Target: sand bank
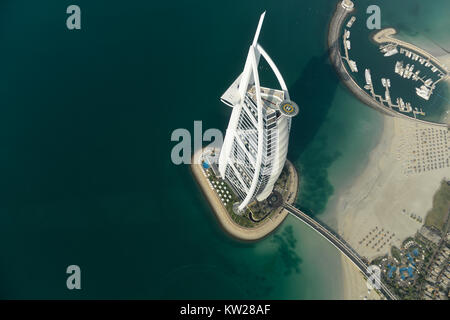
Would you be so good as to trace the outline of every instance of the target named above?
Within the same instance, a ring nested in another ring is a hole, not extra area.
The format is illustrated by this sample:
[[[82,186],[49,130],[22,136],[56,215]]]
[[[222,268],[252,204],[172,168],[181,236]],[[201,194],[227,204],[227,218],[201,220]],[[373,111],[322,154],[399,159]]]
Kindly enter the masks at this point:
[[[371,153],[369,161],[367,166],[350,187],[342,191],[338,198],[334,209],[336,213],[338,233],[361,255],[370,260],[376,257],[389,253],[392,245],[400,246],[407,237],[414,235],[423,224],[427,212],[431,209],[433,196],[439,187],[441,180],[445,177],[450,179],[450,168],[446,165],[439,165],[449,159],[449,149],[450,145],[448,129],[429,124],[415,123],[392,117],[384,117],[384,128],[380,141]],[[352,271],[344,264],[344,281],[347,285],[345,297],[349,299],[361,299],[361,284],[364,280],[357,270]],[[434,159],[435,155],[437,160],[427,169],[417,169],[424,167],[418,163],[427,163],[428,156]]]
[[[445,128],[421,124],[413,124],[402,119],[386,117],[384,130],[380,141],[376,148],[371,153],[368,165],[364,171],[355,181],[351,187],[340,195],[337,205],[338,227],[340,233],[361,255],[371,259],[389,252],[391,245],[400,246],[402,241],[407,237],[413,235],[422,225],[426,214],[432,206],[432,197],[439,187],[441,179],[450,176],[450,168],[447,166],[420,172],[412,170],[411,163],[412,159],[421,160],[427,158],[419,153],[442,152],[443,159],[448,159],[449,135],[444,133],[445,141],[442,145],[431,147],[434,151],[420,148],[416,141],[416,135],[425,136],[432,129],[437,130],[429,135],[448,131]],[[388,234],[378,243],[380,236],[374,241],[368,243],[374,236],[374,234]],[[418,217],[422,218],[422,223],[418,221]]]
[[[427,157],[420,153],[430,153],[431,157],[442,154],[444,161],[448,158],[449,137],[447,128],[408,122],[401,119],[386,117],[384,130],[380,142],[370,155],[370,159],[367,167],[350,188],[340,196],[337,206],[339,228],[340,232],[360,254],[370,259],[388,253],[391,245],[400,246],[402,241],[407,237],[413,235],[422,225],[426,214],[432,206],[432,197],[439,187],[441,179],[450,176],[450,169],[447,165],[423,171],[413,171],[412,161],[416,160],[416,164],[420,161],[424,162]],[[446,137],[443,143],[438,146],[433,146],[434,142],[425,140],[435,134]],[[382,234],[389,232],[379,244],[368,243],[375,233]],[[418,221],[418,217],[422,218],[422,223]],[[416,135],[420,136],[418,144]],[[422,146],[427,145],[431,146],[426,148]],[[393,235],[390,241],[387,240]],[[416,219],[410,216],[414,215]]]
[[[346,257],[342,256],[341,258],[342,264],[342,274],[344,286],[343,289],[343,299],[350,300],[379,300],[382,298],[377,292],[373,290],[369,290],[366,284],[366,281],[362,273],[356,268],[354,264],[349,261]]]

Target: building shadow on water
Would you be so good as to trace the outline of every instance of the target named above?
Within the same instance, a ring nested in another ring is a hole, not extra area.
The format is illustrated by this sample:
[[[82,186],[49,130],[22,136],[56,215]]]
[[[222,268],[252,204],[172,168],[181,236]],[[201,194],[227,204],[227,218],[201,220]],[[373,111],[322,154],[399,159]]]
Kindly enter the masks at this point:
[[[274,292],[275,288],[284,285],[288,280],[283,280],[282,278],[301,273],[301,268],[302,260],[298,253],[297,244],[297,240],[294,234],[293,227],[289,225],[276,233],[267,240],[275,247],[275,252],[267,256],[256,265],[254,262],[248,265],[244,269],[242,266],[238,270],[234,270],[236,276],[238,277],[247,298],[256,299],[262,299],[270,297]]]
[[[311,58],[296,81],[289,89],[290,95],[298,104],[300,108],[299,116],[293,119],[292,124],[292,146],[289,150],[290,159],[296,161],[305,150],[309,143],[311,143],[325,119],[330,108],[339,82],[337,75],[330,63],[328,57],[328,50],[321,55]]]
[[[333,188],[328,179],[327,168],[340,156],[338,152],[328,150],[328,135],[318,135],[319,129],[323,125],[332,106],[334,97],[339,83],[339,78],[329,59],[329,54],[326,50],[322,55],[311,58],[299,77],[290,89],[291,95],[300,107],[300,114],[293,121],[288,158],[295,163],[300,175],[300,188],[297,202],[297,206],[309,214],[315,215],[323,211],[329,198],[333,192]]]
[[[302,260],[297,253],[296,246],[297,241],[294,235],[293,228],[291,224],[283,229],[283,231],[276,234],[272,237],[271,242],[278,246],[277,257],[279,266],[281,267],[279,271],[286,276],[288,276],[294,273],[300,273],[300,267]]]

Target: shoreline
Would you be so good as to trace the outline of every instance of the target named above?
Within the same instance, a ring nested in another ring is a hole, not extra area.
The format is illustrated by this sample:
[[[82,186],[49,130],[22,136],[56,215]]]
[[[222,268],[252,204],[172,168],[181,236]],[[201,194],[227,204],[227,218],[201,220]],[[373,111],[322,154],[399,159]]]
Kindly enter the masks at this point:
[[[408,156],[415,150],[404,147],[408,139],[413,139],[417,132],[423,132],[429,129],[448,130],[434,125],[412,124],[402,119],[389,117],[384,117],[384,128],[380,140],[376,146],[370,153],[369,160],[364,170],[356,177],[351,185],[341,191],[331,209],[337,222],[337,232],[362,256],[370,260],[389,253],[392,246],[400,247],[402,243],[406,238],[415,234],[423,224],[427,212],[431,209],[433,196],[438,189],[442,178],[449,173],[448,167],[419,173],[406,173],[404,164]],[[365,281],[358,271],[351,272],[351,267],[347,266],[343,257],[343,281],[345,285],[344,292],[345,299],[360,299]],[[389,231],[391,235],[396,235],[387,244],[373,247],[367,245],[367,241],[361,241],[375,229]],[[413,213],[423,219],[420,223],[409,216]]]
[[[373,101],[370,96],[360,96],[361,90],[348,73],[344,65],[340,56],[338,43],[341,26],[349,13],[342,8],[339,1],[334,12],[328,28],[328,34],[327,38],[329,53],[329,58],[340,79],[350,92],[355,97],[362,103],[378,111],[387,117],[395,117],[395,115],[392,111],[388,112],[385,108],[381,108],[378,104]],[[359,292],[361,292],[362,285],[365,285],[365,280],[361,273],[352,264],[345,256],[341,254],[341,257],[343,292],[342,291],[343,299],[350,300],[354,300],[361,299]],[[336,223],[336,231],[341,235],[339,216],[334,214],[333,217]],[[339,196],[336,200],[336,208],[339,200]],[[347,81],[353,81],[353,84],[348,84]],[[378,294],[375,298],[381,298]]]
[[[342,273],[342,277],[344,285],[342,295],[343,293],[343,300],[380,300],[385,298],[374,290],[369,290],[366,284],[366,280],[364,276],[346,257],[342,256],[341,259]]]
[[[336,223],[336,231],[362,256],[372,258],[383,253],[389,252],[392,244],[373,249],[360,241],[375,227],[390,229],[396,236],[393,242],[398,246],[409,235],[413,234],[423,225],[418,223],[409,217],[410,211],[420,215],[423,219],[431,206],[433,196],[444,173],[437,171],[408,176],[404,174],[407,161],[413,160],[411,153],[409,159],[402,159],[402,152],[411,152],[404,150],[405,146],[415,140],[415,134],[429,128],[448,130],[448,124],[440,124],[412,118],[389,109],[373,100],[367,93],[362,90],[349,74],[343,63],[339,50],[339,39],[341,27],[345,20],[353,11],[347,11],[342,8],[339,1],[329,25],[328,38],[329,58],[343,84],[358,100],[382,113],[384,126],[379,142],[372,150],[365,168],[348,185],[343,187],[332,203],[330,211]],[[372,292],[368,296],[365,280],[361,273],[342,256],[343,295],[345,299],[378,299],[383,298]],[[403,192],[409,190],[412,184],[415,188],[410,194]],[[448,76],[445,83],[450,83]]]
[[[255,241],[263,239],[275,231],[282,223],[288,215],[288,211],[281,207],[274,214],[259,225],[253,228],[248,228],[240,226],[233,220],[225,207],[220,200],[218,195],[211,189],[201,166],[199,159],[203,149],[199,149],[194,153],[190,167],[195,180],[199,186],[208,203],[215,215],[221,228],[229,235],[236,239],[243,241]],[[286,160],[286,164],[294,179],[295,196],[291,197],[290,202],[295,202],[298,192],[299,181],[298,178],[298,174],[292,163],[288,160]]]
[[[368,164],[362,173],[358,175],[350,187],[343,190],[336,202],[338,228],[340,233],[362,256],[371,259],[389,252],[390,246],[395,245],[400,246],[402,241],[407,237],[414,234],[423,224],[410,218],[411,212],[424,219],[432,204],[432,199],[439,186],[442,179],[449,170],[445,167],[420,173],[408,172],[404,164],[410,160],[409,156],[415,152],[416,146],[407,145],[409,139],[413,139],[417,132],[421,133],[430,128],[447,130],[429,125],[412,125],[401,119],[385,117],[385,126],[380,141],[370,154]],[[385,248],[378,247],[373,249],[359,242],[365,234],[364,231],[370,231],[367,225],[379,226],[396,234],[395,239]],[[445,149],[447,145],[443,145],[441,149]],[[361,227],[355,228],[355,224]]]

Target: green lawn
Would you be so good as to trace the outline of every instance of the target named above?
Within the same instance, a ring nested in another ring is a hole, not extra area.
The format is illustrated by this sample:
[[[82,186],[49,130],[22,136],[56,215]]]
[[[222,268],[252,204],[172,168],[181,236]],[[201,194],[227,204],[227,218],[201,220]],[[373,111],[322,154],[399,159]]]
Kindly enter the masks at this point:
[[[240,200],[238,198],[233,191],[227,183],[226,182],[223,186],[229,193],[232,197],[229,202],[225,204],[225,207],[233,220],[234,221],[239,225],[241,226],[250,228],[256,226],[256,224],[251,221],[247,216],[248,212],[246,212],[242,215],[238,215],[233,212],[233,203],[234,203]],[[213,172],[212,169],[208,169],[207,171],[210,175],[208,179],[212,182],[214,181],[218,182],[222,182],[223,180],[216,177]]]
[[[220,178],[216,177],[211,168],[206,170],[209,175],[208,179],[212,182],[225,182],[223,186],[229,193],[232,197],[229,202],[224,205],[233,220],[239,225],[245,227],[250,228],[255,227],[263,221],[254,222],[249,219],[249,209],[247,208],[245,212],[241,215],[235,214],[233,210],[233,203],[237,202],[240,200],[228,184]],[[263,217],[266,219],[277,210],[271,210],[267,207],[264,211],[262,208],[263,204],[252,203],[248,206],[252,208],[253,218],[256,220]],[[289,177],[288,172],[285,167],[276,183],[276,187],[284,188],[286,184]],[[271,213],[268,215],[269,211]]]
[[[434,196],[433,201],[433,206],[431,210],[427,214],[425,221],[425,225],[429,226],[433,226],[438,229],[442,231],[447,218],[450,206],[450,185],[447,184],[445,180],[443,180],[439,189]]]
[[[391,248],[391,253],[393,257],[397,259],[400,264],[401,262],[401,258],[400,251],[397,247],[393,246]]]

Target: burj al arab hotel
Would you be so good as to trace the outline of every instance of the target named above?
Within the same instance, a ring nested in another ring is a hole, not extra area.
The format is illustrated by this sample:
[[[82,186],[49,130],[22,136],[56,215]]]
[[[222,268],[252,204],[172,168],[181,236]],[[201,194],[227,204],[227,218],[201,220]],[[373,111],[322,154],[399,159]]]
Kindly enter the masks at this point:
[[[291,122],[291,118],[298,114],[299,108],[294,102],[290,101],[288,90],[280,72],[270,57],[258,42],[259,36],[265,15],[265,11],[260,18],[254,39],[250,46],[243,72],[239,76],[220,98],[222,102],[233,108],[223,144],[219,157],[219,172],[221,177],[228,182],[241,200],[233,205],[233,211],[239,214],[243,212],[247,205],[255,200],[264,201],[272,192],[275,184],[283,169],[286,160]],[[261,56],[265,59],[275,75],[281,88],[277,89],[261,87],[258,72],[258,67]]]

